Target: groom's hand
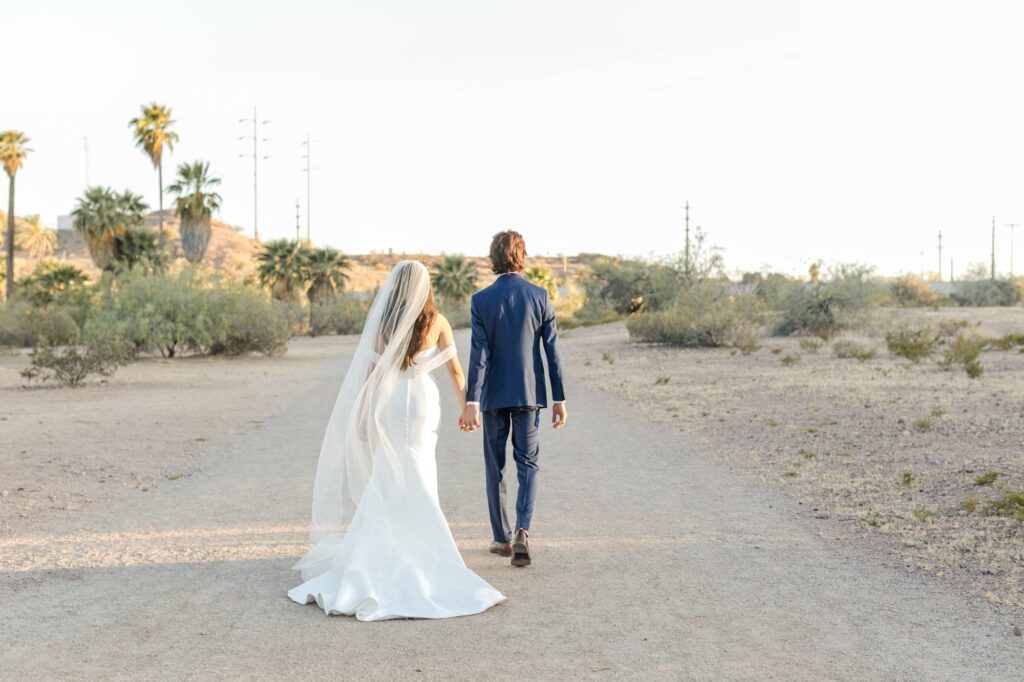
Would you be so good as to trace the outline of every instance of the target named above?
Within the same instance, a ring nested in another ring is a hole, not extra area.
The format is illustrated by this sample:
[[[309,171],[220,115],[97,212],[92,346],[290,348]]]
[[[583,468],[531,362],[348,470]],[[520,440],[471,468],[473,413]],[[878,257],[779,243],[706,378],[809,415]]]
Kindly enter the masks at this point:
[[[559,429],[566,425],[567,413],[564,401],[563,403],[555,403],[552,408],[552,424],[554,429]]]
[[[459,421],[460,429],[466,432],[472,432],[481,427],[480,412],[479,405],[467,404],[464,409]]]

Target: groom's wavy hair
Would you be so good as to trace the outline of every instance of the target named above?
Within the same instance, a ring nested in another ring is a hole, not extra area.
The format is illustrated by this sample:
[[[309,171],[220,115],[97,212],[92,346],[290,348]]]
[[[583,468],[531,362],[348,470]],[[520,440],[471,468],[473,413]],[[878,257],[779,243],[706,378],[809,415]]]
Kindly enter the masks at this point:
[[[521,272],[525,267],[527,253],[522,235],[515,231],[507,230],[493,235],[489,255],[492,266],[492,272],[497,275],[514,272]]]

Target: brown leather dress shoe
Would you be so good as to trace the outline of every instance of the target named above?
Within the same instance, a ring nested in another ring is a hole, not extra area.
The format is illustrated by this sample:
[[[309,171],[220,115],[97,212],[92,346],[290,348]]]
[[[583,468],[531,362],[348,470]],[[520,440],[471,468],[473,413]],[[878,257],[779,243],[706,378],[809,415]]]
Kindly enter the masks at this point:
[[[511,562],[512,566],[521,567],[529,566],[531,562],[529,551],[528,535],[525,530],[519,529],[516,533],[512,545],[512,552],[513,554]]]
[[[511,557],[513,552],[511,543],[506,542],[504,543],[495,541],[490,544],[490,553],[505,557]]]

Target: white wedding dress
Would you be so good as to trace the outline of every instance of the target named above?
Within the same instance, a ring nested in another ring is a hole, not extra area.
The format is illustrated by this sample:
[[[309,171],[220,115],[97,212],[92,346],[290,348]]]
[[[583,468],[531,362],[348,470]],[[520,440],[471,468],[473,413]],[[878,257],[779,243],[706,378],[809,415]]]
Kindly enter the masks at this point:
[[[454,345],[442,350],[436,347],[420,352],[409,368],[395,372],[391,380],[373,381],[377,365],[389,364],[389,353],[370,352],[367,370],[359,368],[358,353],[348,371],[365,371],[372,395],[358,392],[350,408],[343,388],[321,452],[314,497],[313,547],[296,565],[305,581],[287,593],[293,601],[304,604],[314,602],[329,615],[353,615],[361,622],[398,618],[443,618],[476,614],[506,600],[503,595],[465,566],[439,504],[435,450],[441,414],[439,389],[430,374],[456,354]],[[341,494],[343,488],[352,491],[354,511],[346,529],[340,522]],[[345,421],[349,434],[336,433]]]

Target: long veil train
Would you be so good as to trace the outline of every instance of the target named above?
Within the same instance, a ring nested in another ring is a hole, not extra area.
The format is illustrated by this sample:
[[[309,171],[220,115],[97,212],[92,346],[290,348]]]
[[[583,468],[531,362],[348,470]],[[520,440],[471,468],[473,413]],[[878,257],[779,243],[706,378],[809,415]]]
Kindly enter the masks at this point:
[[[428,349],[416,357],[414,366],[402,369],[415,322],[426,303],[430,285],[429,273],[421,263],[404,260],[393,269],[373,302],[359,342],[335,402],[321,448],[314,484],[309,552],[295,564],[305,582],[288,593],[292,599],[304,604],[314,600],[329,614],[353,614],[363,621],[402,617],[438,618],[478,613],[506,598],[464,566],[438,502],[434,455],[440,411],[439,391],[429,373],[454,354],[454,347]]]

